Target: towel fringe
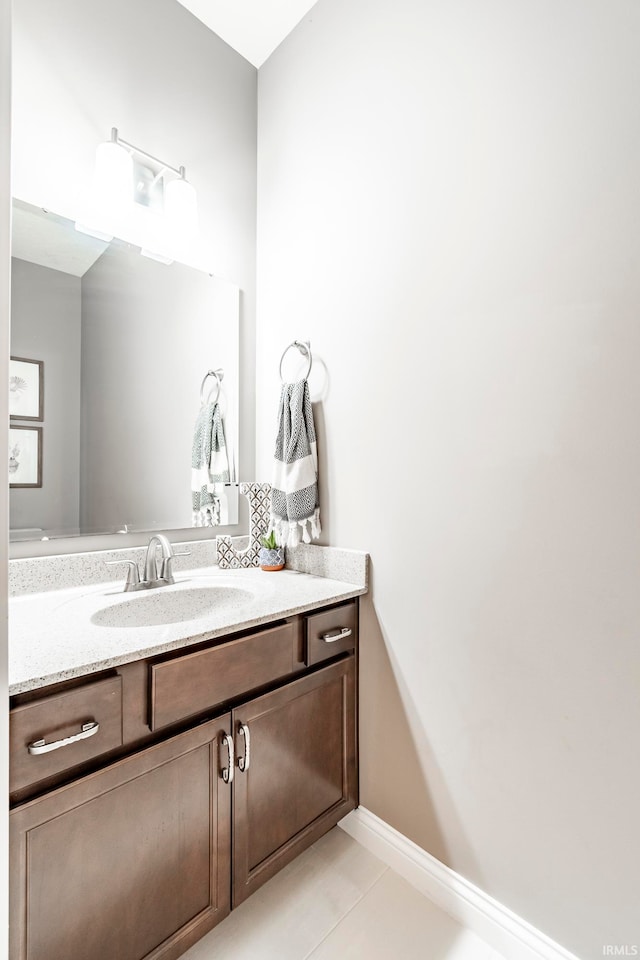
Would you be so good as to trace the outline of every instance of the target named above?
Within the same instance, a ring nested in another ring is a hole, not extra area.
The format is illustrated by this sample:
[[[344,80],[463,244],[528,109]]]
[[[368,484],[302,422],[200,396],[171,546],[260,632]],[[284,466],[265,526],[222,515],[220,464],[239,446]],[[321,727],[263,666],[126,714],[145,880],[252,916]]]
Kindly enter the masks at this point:
[[[318,508],[312,516],[299,521],[287,521],[271,514],[267,535],[273,532],[278,546],[293,548],[302,542],[307,544],[320,536],[321,530]]]
[[[297,546],[300,541],[300,524],[297,522],[289,523],[289,532],[287,541],[287,545],[289,548],[293,548]]]
[[[213,503],[193,512],[192,515],[192,526],[197,527],[207,527],[220,525],[221,507],[219,499],[215,498]]]

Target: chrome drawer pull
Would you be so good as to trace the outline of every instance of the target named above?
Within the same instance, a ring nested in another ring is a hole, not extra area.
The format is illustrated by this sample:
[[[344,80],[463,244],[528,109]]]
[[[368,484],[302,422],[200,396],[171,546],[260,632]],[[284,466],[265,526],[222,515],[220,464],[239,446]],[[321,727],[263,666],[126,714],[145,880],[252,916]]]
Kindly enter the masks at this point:
[[[344,627],[333,630],[321,636],[321,639],[327,643],[332,643],[348,637],[352,635],[352,629]]]
[[[245,749],[244,756],[238,758],[238,766],[241,772],[246,772],[249,770],[250,762],[250,732],[248,727],[246,724],[240,723],[238,733],[241,736],[245,738]]]
[[[222,770],[222,778],[224,782],[230,784],[233,782],[235,758],[233,738],[226,733],[223,737],[223,745],[226,745],[228,752],[228,764],[226,768]]]
[[[43,738],[28,745],[28,751],[30,755],[39,755],[48,753],[79,741],[93,736],[99,732],[99,722],[92,721],[81,725],[81,732],[71,736],[47,744]]]

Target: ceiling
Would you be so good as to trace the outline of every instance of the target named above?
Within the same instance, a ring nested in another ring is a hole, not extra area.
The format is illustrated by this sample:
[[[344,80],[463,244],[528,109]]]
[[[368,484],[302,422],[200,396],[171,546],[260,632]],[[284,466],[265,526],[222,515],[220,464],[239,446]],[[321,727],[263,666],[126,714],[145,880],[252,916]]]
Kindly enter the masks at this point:
[[[303,18],[315,3],[315,0],[178,0],[181,4],[256,67],[260,67],[281,42]]]

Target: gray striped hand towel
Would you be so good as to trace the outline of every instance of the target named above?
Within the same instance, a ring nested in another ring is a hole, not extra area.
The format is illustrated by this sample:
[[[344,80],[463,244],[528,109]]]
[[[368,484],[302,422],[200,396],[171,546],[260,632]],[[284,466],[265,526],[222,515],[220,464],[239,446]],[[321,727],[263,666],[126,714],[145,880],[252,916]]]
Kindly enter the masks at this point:
[[[301,539],[306,543],[319,536],[321,531],[319,509],[317,470],[317,444],[308,384],[306,380],[291,384],[283,384],[278,415],[278,432],[276,442],[274,471],[271,496],[271,527],[274,531],[279,545],[295,546]]]
[[[223,422],[218,403],[208,403],[201,406],[195,425],[192,449],[192,526],[212,526],[220,523],[220,496],[223,491],[225,482],[229,482],[230,477]]]

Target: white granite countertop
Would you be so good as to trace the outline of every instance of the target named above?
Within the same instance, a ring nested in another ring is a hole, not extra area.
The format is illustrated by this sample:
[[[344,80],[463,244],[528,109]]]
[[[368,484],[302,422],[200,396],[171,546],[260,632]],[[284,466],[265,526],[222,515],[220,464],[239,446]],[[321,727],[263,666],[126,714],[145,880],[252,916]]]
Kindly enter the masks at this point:
[[[366,586],[286,569],[277,573],[266,573],[258,569],[224,570],[212,566],[176,573],[176,583],[172,586],[126,594],[122,592],[123,581],[103,583],[13,597],[9,603],[9,694],[16,694],[183,647],[228,633],[242,630],[309,610],[316,606],[341,601],[366,593]]]

